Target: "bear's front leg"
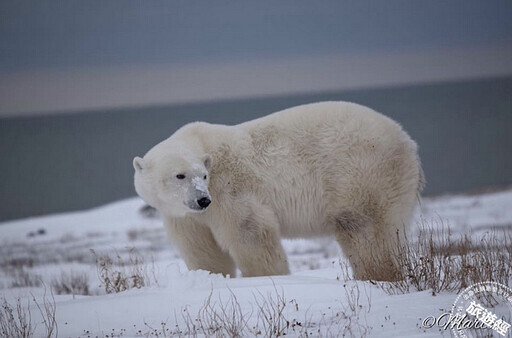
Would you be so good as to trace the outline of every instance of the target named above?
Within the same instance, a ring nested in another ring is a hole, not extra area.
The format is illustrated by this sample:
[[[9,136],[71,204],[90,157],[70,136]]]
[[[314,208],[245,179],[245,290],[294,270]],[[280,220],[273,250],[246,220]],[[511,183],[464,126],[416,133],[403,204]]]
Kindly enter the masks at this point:
[[[286,255],[284,251],[280,240],[277,220],[273,212],[259,205],[252,208],[252,212],[238,224],[236,233],[230,246],[230,252],[242,274],[245,277],[289,274],[289,269]]]
[[[191,270],[196,270],[200,269],[207,270],[213,273],[222,273],[224,276],[229,275],[235,278],[235,266],[233,260],[227,252],[222,251],[213,236],[209,228],[190,219],[184,218],[182,219],[165,219],[164,221],[170,240],[178,247],[179,251],[187,266]]]

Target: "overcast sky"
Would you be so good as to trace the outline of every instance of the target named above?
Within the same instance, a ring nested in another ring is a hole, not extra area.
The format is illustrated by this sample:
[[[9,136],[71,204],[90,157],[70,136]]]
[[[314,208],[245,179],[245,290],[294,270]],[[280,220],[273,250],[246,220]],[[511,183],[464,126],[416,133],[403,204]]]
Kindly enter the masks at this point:
[[[0,39],[1,43],[0,62],[1,69],[131,63],[206,61],[211,59],[222,60],[297,55],[325,54],[407,48],[444,47],[451,45],[485,44],[512,40],[512,1],[486,1],[478,0],[432,1],[393,0],[379,1],[187,1],[94,1],[1,1]]]
[[[437,50],[448,58],[455,53],[464,54],[464,50],[474,50],[479,56],[470,55],[464,69],[479,68],[486,61],[509,59],[512,42],[512,1],[452,0],[321,1],[148,1],[104,0],[70,1],[0,1],[0,74],[5,80],[0,79],[0,114],[19,111],[88,108],[82,104],[58,105],[64,100],[57,95],[61,87],[69,88],[70,81],[79,84],[76,91],[68,90],[68,101],[78,101],[85,87],[117,86],[104,83],[106,77],[85,80],[75,72],[84,71],[101,74],[107,69],[125,69],[113,75],[128,81],[134,80],[123,72],[150,67],[156,75],[160,64],[170,74],[188,67],[193,73],[195,64],[202,67],[233,64],[233,68],[225,68],[227,72],[245,73],[238,65],[268,64],[262,72],[270,72],[288,62],[317,64],[337,58],[339,67],[349,69],[366,67],[341,60],[386,56],[428,54],[431,60]],[[456,79],[461,71],[439,59],[447,67],[439,72]],[[55,94],[36,86],[37,81],[56,83]],[[98,107],[119,105],[123,102],[103,102],[93,96],[86,100],[96,102]],[[141,104],[166,102],[165,97],[155,98],[139,98]],[[197,93],[199,99],[223,98],[225,94]],[[370,76],[362,73],[348,76],[349,82]],[[240,95],[250,96],[267,93],[249,89]],[[312,89],[323,90],[332,85],[331,80]],[[489,45],[493,48],[483,59],[476,60]],[[233,81],[234,89],[244,88],[244,83]],[[203,80],[195,81],[187,91],[194,90]],[[476,75],[497,75],[485,69]],[[497,62],[506,75],[509,67]],[[312,82],[323,82],[312,73]],[[127,98],[133,98],[133,92],[123,92]],[[290,76],[290,82],[297,82],[300,77]],[[375,83],[385,82],[388,78],[377,78]],[[347,73],[339,71],[339,78],[344,78]],[[58,70],[58,73],[32,73]],[[304,89],[291,86],[288,91]],[[439,70],[439,64],[427,66]],[[340,82],[336,89],[346,88]],[[412,73],[410,69],[404,69],[404,74]],[[146,82],[155,83],[151,76]],[[375,67],[385,61],[376,61]],[[250,77],[246,85],[251,88]],[[416,59],[413,64],[424,62]],[[147,75],[151,71],[139,71]],[[222,88],[227,93],[231,88]]]

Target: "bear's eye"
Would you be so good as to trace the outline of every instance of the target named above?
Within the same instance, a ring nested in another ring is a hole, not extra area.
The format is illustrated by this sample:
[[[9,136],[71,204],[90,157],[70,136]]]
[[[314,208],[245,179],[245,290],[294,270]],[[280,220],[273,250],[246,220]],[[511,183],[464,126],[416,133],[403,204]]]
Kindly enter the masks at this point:
[[[207,179],[207,175],[204,175],[203,179],[206,180]]]
[[[181,180],[184,179],[185,179],[185,175],[183,174],[180,174],[176,175],[176,178]]]

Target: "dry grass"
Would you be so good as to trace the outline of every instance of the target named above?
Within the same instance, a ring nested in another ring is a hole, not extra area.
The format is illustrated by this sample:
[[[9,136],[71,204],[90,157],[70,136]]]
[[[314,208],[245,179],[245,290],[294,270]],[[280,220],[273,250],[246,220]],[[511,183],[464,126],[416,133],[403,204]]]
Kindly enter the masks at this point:
[[[202,335],[208,337],[242,337],[247,335],[248,321],[252,313],[244,313],[240,304],[232,291],[228,301],[224,301],[220,298],[216,301],[212,300],[213,290],[212,290],[194,319],[186,307],[181,314],[184,324],[181,329],[178,325],[172,334],[182,336],[182,335],[189,336]]]
[[[41,315],[45,329],[45,337],[47,338],[58,337],[58,327],[56,319],[56,305],[54,295],[50,289],[50,294],[51,298],[48,298],[46,292],[46,286],[45,291],[43,296],[42,303],[40,303],[32,296],[33,301],[38,309]]]
[[[378,283],[388,294],[398,294],[416,291],[431,290],[433,295],[443,291],[459,292],[472,284],[481,282],[492,281],[508,285],[512,276],[512,234],[506,231],[490,230],[481,237],[478,242],[472,241],[470,235],[464,235],[454,236],[444,224],[438,224],[434,227],[423,220],[416,238],[412,241],[407,240],[399,247],[395,254],[399,269],[394,277],[395,281]]]
[[[96,258],[98,275],[101,285],[107,294],[114,293],[118,293],[129,289],[149,286],[153,283],[158,284],[155,274],[154,263],[150,266],[146,263],[141,255],[134,249],[130,249],[128,259],[123,259],[119,253],[114,253],[113,257],[109,254],[98,255],[92,248],[91,251]]]
[[[61,294],[82,295],[90,295],[89,280],[87,273],[77,273],[72,271],[68,273],[62,272],[59,278],[52,279],[51,284],[52,289],[54,290],[56,294]]]
[[[290,328],[290,321],[285,317],[284,312],[288,304],[284,296],[284,292],[279,293],[274,283],[273,292],[269,292],[265,295],[259,293],[255,296],[254,296],[257,308],[257,330],[256,334],[261,334],[265,337],[279,337],[285,335],[287,330]]]
[[[3,248],[0,252],[0,254],[5,253],[5,256],[0,256],[0,267],[4,274],[12,279],[10,280],[9,286],[14,288],[25,287],[37,287],[41,286],[41,276],[40,276],[32,271],[32,267],[34,266],[34,261],[29,257],[13,257],[9,256],[9,250]]]
[[[31,315],[28,303],[26,308],[22,306],[20,299],[17,299],[16,304],[12,305],[3,297],[0,312],[0,332],[2,337],[18,337],[23,338],[32,337],[35,329],[32,325],[31,320]]]
[[[363,298],[370,302],[370,295],[361,292],[359,284],[351,282],[351,286],[343,285],[346,295],[346,300],[335,309],[331,309],[331,315],[321,314],[322,319],[318,322],[313,322],[306,313],[304,320],[299,320],[292,315],[299,313],[299,305],[296,300],[287,301],[282,290],[278,290],[276,286],[270,291],[266,293],[259,292],[253,295],[254,302],[247,311],[243,311],[242,307],[235,294],[231,292],[228,300],[224,301],[220,297],[214,301],[212,291],[196,315],[192,315],[188,307],[183,308],[180,315],[176,315],[175,322],[182,324],[177,324],[173,327],[169,327],[166,321],[162,321],[156,329],[145,322],[146,332],[138,331],[149,337],[244,337],[252,336],[273,337],[291,336],[296,337],[355,337],[353,336],[364,337],[370,333],[371,329],[366,323],[365,310],[369,310],[370,306],[362,306]]]
[[[5,298],[2,298],[2,302],[0,310],[0,336],[5,337],[16,337],[24,338],[33,337],[35,332],[36,324],[32,322],[32,318],[30,308],[30,301],[28,298],[26,307],[23,306],[19,298],[14,305],[10,304]],[[41,304],[32,295],[32,300],[40,312],[43,324],[45,329],[43,337],[50,338],[58,336],[58,330],[56,318],[56,304],[52,292],[50,300],[46,295],[46,288]]]
[[[366,319],[366,314],[370,312],[371,308],[371,295],[366,288],[363,288],[363,293],[358,283],[354,285],[349,286],[345,284],[343,286],[346,296],[346,302],[340,304],[341,310],[336,315],[339,321],[334,321],[332,322],[338,325],[334,325],[334,332],[331,331],[332,326],[327,330],[327,334],[333,333],[333,336],[352,337],[356,336],[365,337],[370,333],[372,328],[368,326]]]
[[[302,337],[366,337],[371,333],[372,327],[368,325],[366,315],[371,311],[371,294],[369,290],[363,283],[357,281],[353,281],[342,285],[345,293],[345,297],[342,301],[338,301],[338,306],[334,308],[329,307],[327,312],[322,313],[322,318],[318,323],[314,323],[309,320],[305,321],[306,325],[302,325],[296,332],[297,336]]]
[[[17,266],[14,268],[9,270],[8,274],[12,277],[12,281],[10,286],[14,288],[29,287],[40,287],[42,284],[41,280],[41,276],[32,272],[21,266]]]

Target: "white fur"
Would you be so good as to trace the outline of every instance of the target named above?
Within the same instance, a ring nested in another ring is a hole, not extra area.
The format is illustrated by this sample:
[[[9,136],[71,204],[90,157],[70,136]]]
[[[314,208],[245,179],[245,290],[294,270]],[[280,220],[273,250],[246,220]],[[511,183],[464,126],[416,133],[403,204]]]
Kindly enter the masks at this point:
[[[176,243],[190,269],[205,269],[213,272],[234,275],[235,263],[245,276],[284,274],[289,273],[286,257],[280,242],[281,236],[290,238],[334,235],[349,258],[357,278],[391,279],[395,261],[390,257],[409,222],[423,182],[423,178],[416,145],[396,122],[366,107],[347,102],[325,102],[295,107],[235,126],[215,125],[200,122],[188,124],[149,151],[142,159],[134,158],[136,191],[145,201],[160,211],[172,240]],[[190,209],[190,202],[202,194],[211,196],[211,205],[203,212]],[[187,179],[176,180],[177,173],[184,173]]]

